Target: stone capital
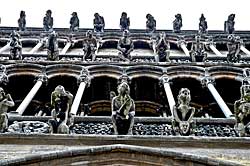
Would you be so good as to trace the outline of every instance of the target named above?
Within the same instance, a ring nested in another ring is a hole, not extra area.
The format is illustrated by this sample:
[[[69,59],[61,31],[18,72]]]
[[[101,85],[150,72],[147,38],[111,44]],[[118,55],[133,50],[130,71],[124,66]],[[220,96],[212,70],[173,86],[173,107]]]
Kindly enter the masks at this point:
[[[118,82],[119,84],[123,82],[125,82],[129,84],[131,79],[129,77],[126,73],[124,73],[119,77]]]
[[[36,81],[41,81],[46,84],[48,83],[48,75],[47,77],[46,73],[40,73],[42,74],[38,74],[36,77]]]
[[[160,84],[161,84],[165,85],[163,84],[168,83],[170,82],[170,80],[169,76],[165,75],[163,75],[159,78]]]
[[[90,75],[88,70],[84,68],[83,68],[80,73],[80,74],[77,79],[78,80],[78,84],[82,83],[80,82],[85,82],[87,85],[88,87],[90,85],[91,81]]]
[[[213,77],[209,76],[205,76],[201,78],[201,83],[203,88],[208,86],[208,84],[211,84],[209,83],[214,84],[215,84],[215,79]]]

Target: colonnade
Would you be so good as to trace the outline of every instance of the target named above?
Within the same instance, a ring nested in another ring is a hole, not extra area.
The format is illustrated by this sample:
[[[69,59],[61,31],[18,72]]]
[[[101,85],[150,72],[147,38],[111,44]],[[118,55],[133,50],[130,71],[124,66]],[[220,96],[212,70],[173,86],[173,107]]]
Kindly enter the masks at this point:
[[[86,87],[90,85],[91,76],[88,71],[87,69],[83,68],[83,69],[78,77],[78,82],[79,84],[77,92],[75,95],[72,106],[71,107],[70,112],[72,115],[76,115],[82,98],[84,92],[86,88]],[[226,118],[230,118],[233,115],[223,99],[218,92],[213,83],[214,83],[214,79],[208,75],[204,74],[206,75],[199,80],[201,80],[201,84],[208,89],[219,106]],[[37,93],[42,85],[46,83],[48,80],[48,76],[47,78],[46,74],[42,73],[37,76],[37,80],[35,84],[24,99],[17,109],[16,112],[21,115],[23,114],[25,110],[31,102],[34,97]],[[173,107],[176,103],[171,89],[170,82],[171,78],[166,74],[168,73],[164,73],[159,79],[159,81],[163,84],[164,88],[167,98],[169,107],[172,115],[173,115]],[[123,77],[123,75],[120,76]]]

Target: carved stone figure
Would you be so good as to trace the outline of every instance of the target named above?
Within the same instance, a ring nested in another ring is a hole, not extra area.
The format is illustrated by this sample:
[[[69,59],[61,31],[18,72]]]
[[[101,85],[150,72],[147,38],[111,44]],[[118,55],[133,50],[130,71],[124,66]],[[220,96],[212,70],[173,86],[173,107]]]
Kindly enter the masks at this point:
[[[9,107],[13,107],[15,105],[13,100],[10,94],[5,94],[4,90],[0,86],[0,133],[3,132],[8,129],[8,119],[7,112]]]
[[[170,62],[169,56],[170,52],[170,45],[168,41],[166,39],[165,33],[160,33],[157,37],[155,48],[156,50],[157,55],[158,53],[159,58],[159,62]]]
[[[51,105],[53,109],[51,112],[52,117],[53,118],[49,120],[49,124],[51,128],[51,133],[55,133],[68,134],[69,132],[69,128],[67,124],[67,122],[69,118],[69,110],[72,104],[73,96],[70,92],[66,91],[65,90],[63,86],[59,85],[58,85],[52,93],[51,96]]]
[[[92,59],[90,60],[94,61],[96,57],[95,51],[97,50],[97,41],[95,37],[93,35],[92,31],[87,31],[86,33],[86,37],[83,41],[83,49],[84,53],[83,58],[84,61],[88,59]]]
[[[79,19],[77,15],[77,12],[73,12],[72,15],[71,19],[70,20],[70,31],[78,31],[79,29]]]
[[[113,97],[111,105],[112,115],[112,117],[111,115],[114,130],[114,134],[125,135],[127,134],[132,135],[132,130],[134,122],[135,108],[134,100],[129,96],[130,90],[129,86],[126,82],[122,82],[122,83],[118,85],[118,95],[119,96]]]
[[[204,14],[201,14],[201,16],[199,20],[200,20],[199,25],[199,33],[206,33],[207,31],[207,27],[208,29],[206,18],[205,19]]]
[[[190,53],[192,62],[202,62],[202,61],[204,62],[207,58],[207,53],[205,51],[205,45],[204,43],[199,40],[201,40],[201,36],[200,35],[196,35],[195,38],[195,42],[192,43],[192,45]]]
[[[59,60],[59,51],[58,46],[57,35],[58,34],[54,31],[50,33],[47,40],[46,44],[47,48],[47,52],[48,56],[47,59],[50,60]]]
[[[26,16],[25,11],[21,11],[20,14],[20,18],[18,20],[18,26],[20,31],[25,31],[26,29]]]
[[[243,84],[240,89],[241,93],[241,97],[239,100],[235,101],[234,106],[234,112],[236,119],[236,121],[235,128],[239,135],[240,136],[245,136],[250,133],[247,133],[247,128],[250,127],[250,91],[250,85],[245,85]]]
[[[235,29],[234,28],[235,20],[234,22],[235,14],[231,14],[228,16],[228,20],[224,22],[224,29],[225,33],[231,34],[234,33]]]
[[[156,21],[152,15],[151,14],[147,14],[146,17],[147,18],[146,25],[146,31],[150,33],[154,32],[156,29]]]
[[[231,34],[231,35],[228,36],[227,49],[228,47],[227,61],[230,62],[238,62],[240,59],[240,48],[241,44],[240,42],[240,38],[239,36],[235,36]]]
[[[47,10],[46,13],[45,17],[43,19],[43,26],[45,31],[52,31],[53,29],[53,17],[50,15],[52,15],[52,11],[51,10]]]
[[[127,61],[131,60],[130,52],[131,53],[133,51],[134,47],[133,41],[131,40],[129,36],[129,32],[128,30],[124,30],[123,33],[123,35],[118,42],[117,48],[119,51],[118,56],[123,60]]]
[[[98,14],[100,13],[95,13],[94,16],[93,24],[94,26],[94,32],[103,32],[104,31],[105,23],[104,18],[103,17]]]
[[[181,14],[176,14],[175,16],[175,20],[173,22],[173,30],[176,34],[177,33],[181,32],[182,22],[182,18]]]
[[[20,39],[20,35],[15,31],[13,31],[10,36],[10,58],[8,59],[13,60],[21,60],[22,58],[22,44],[20,40],[18,39]]]
[[[4,65],[0,65],[0,84],[3,85],[7,85],[7,84],[9,81],[9,79],[6,73],[6,66]]]
[[[189,106],[191,99],[191,97],[189,89],[185,88],[182,88],[179,92],[179,94],[177,98],[178,99],[178,103],[174,106],[173,111],[173,117],[172,126],[174,131],[178,133],[179,131],[180,135],[187,135],[191,134],[190,129],[193,123],[193,117],[195,112],[195,108]]]
[[[122,12],[120,20],[120,27],[122,31],[127,30],[129,30],[130,23],[130,19],[131,18],[127,17],[127,13],[126,12]]]

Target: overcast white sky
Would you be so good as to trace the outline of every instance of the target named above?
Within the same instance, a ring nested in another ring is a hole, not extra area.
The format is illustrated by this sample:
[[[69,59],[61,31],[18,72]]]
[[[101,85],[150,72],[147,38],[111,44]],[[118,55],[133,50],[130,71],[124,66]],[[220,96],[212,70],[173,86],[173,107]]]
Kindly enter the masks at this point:
[[[0,8],[1,26],[17,26],[17,21],[20,11],[22,10],[26,11],[26,17],[27,27],[42,27],[42,21],[46,11],[51,8],[54,19],[54,27],[69,27],[69,20],[73,11],[77,11],[80,21],[80,28],[92,28],[93,20],[93,15],[96,11],[105,18],[106,28],[112,28],[116,29],[119,28],[119,19],[122,11],[127,12],[131,22],[131,29],[144,29],[145,27],[146,18],[145,17],[147,13],[151,13],[155,18],[157,22],[157,29],[172,29],[172,23],[174,19],[174,15],[181,12],[183,20],[183,29],[197,29],[200,16],[203,12],[208,22],[208,29],[211,30],[217,29],[222,31],[224,22],[230,13],[236,13],[235,24],[235,30],[250,30],[250,13],[249,9],[250,3],[248,0],[208,0],[204,1],[200,0],[127,0],[0,0],[1,3]]]

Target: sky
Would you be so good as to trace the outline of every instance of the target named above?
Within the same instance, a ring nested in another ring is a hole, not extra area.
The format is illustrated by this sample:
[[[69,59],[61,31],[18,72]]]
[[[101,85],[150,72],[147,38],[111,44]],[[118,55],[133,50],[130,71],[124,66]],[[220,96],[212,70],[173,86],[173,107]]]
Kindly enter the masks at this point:
[[[26,27],[42,27],[42,21],[45,14],[46,10],[51,9],[54,20],[54,27],[59,27],[68,28],[71,15],[72,12],[77,12],[80,20],[80,28],[93,28],[93,16],[95,12],[97,12],[104,17],[106,26],[105,28],[114,29],[119,29],[119,19],[122,12],[127,12],[131,22],[130,29],[145,29],[146,19],[146,14],[151,13],[155,18],[157,22],[157,29],[172,29],[172,23],[174,19],[174,15],[178,13],[182,13],[183,25],[182,29],[186,30],[190,29],[194,30],[198,29],[199,18],[202,12],[207,19],[209,30],[223,30],[224,22],[227,18],[229,14],[234,13],[236,14],[235,21],[235,30],[250,30],[250,19],[249,4],[248,0],[237,0],[237,4],[235,0],[208,0],[204,1],[200,0],[0,0],[1,3],[0,8],[1,26],[17,26],[17,22],[21,10],[26,11]]]

